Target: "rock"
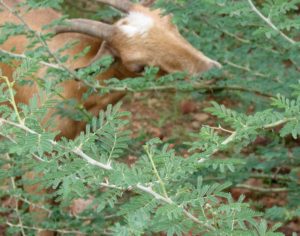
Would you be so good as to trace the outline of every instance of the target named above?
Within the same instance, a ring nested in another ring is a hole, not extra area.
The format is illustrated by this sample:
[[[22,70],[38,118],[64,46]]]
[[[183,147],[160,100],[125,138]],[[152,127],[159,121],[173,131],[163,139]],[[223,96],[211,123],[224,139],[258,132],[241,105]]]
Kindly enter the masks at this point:
[[[205,113],[195,113],[197,114],[193,114],[193,119],[199,122],[204,122],[208,120],[209,119],[209,115]]]

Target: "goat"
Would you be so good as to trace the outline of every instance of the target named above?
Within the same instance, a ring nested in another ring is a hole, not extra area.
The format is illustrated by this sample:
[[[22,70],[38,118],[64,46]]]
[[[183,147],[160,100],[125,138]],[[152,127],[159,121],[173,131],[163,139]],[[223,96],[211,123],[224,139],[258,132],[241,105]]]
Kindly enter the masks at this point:
[[[54,52],[70,41],[76,39],[81,42],[72,49],[69,49],[66,53],[70,55],[74,55],[90,45],[91,49],[84,57],[74,60],[71,56],[66,65],[69,69],[74,69],[88,66],[93,61],[100,58],[104,54],[109,54],[116,58],[116,62],[111,67],[108,71],[98,76],[97,80],[101,81],[114,77],[120,79],[139,75],[145,66],[157,66],[165,73],[169,73],[179,71],[186,71],[190,74],[197,74],[208,70],[213,67],[220,67],[219,63],[210,59],[196,49],[181,36],[177,28],[173,23],[170,15],[165,16],[161,16],[159,10],[152,11],[146,7],[126,1],[98,0],[100,2],[108,4],[128,14],[112,25],[96,21],[84,19],[76,19],[68,20],[68,25],[57,27],[56,30],[57,36],[52,39],[49,43],[50,50]],[[82,95],[87,90],[81,83],[75,80],[71,80],[60,84],[63,89],[62,95],[67,99],[72,98],[82,102],[85,108],[94,115],[98,114],[99,110],[104,109],[108,104],[115,103],[124,96],[120,93],[111,93],[102,97],[95,95],[90,96],[86,101],[82,101]],[[52,21],[61,17],[61,15],[55,11],[50,9],[39,9],[24,14],[23,19],[32,29],[40,31],[42,27]],[[69,138],[75,138],[84,128],[84,124],[65,117],[57,117],[56,130],[60,131],[60,135]],[[16,92],[15,100],[19,103],[23,103],[28,104],[31,97],[39,91],[38,86],[20,86],[16,84],[14,88]],[[27,39],[22,36],[10,37],[0,48],[8,51],[15,47],[15,53],[23,53],[26,49]],[[7,22],[20,23],[18,19],[4,9],[0,14],[0,24]],[[13,69],[6,65],[0,64],[3,74],[9,78],[12,78]],[[5,0],[6,4],[13,7],[15,3],[20,1],[12,0]]]
[[[214,67],[220,67],[219,63],[209,58],[195,48],[181,36],[177,28],[172,22],[172,15],[162,16],[160,10],[153,10],[141,4],[134,4],[126,0],[96,0],[99,2],[107,4],[127,14],[124,18],[120,19],[113,25],[97,21],[85,19],[73,19],[67,20],[67,24],[55,28],[57,35],[48,42],[49,48],[53,53],[75,38],[79,43],[73,48],[66,51],[67,55],[76,55],[89,45],[91,49],[87,54],[75,60],[70,56],[65,66],[72,70],[88,66],[94,61],[107,54],[112,55],[116,60],[108,70],[97,77],[100,82],[114,77],[120,79],[139,76],[145,66],[155,66],[159,68],[162,74],[180,71],[185,71],[191,75],[204,72]],[[84,105],[85,109],[92,114],[96,115],[109,104],[115,103],[123,97],[125,93],[111,93],[103,96],[91,95],[84,101],[82,95],[88,90],[80,81],[68,80],[60,84],[63,97],[67,99],[75,99]],[[59,13],[51,9],[38,9],[28,12],[21,8],[23,19],[30,28],[36,31],[42,31],[42,27],[61,17]],[[59,131],[57,138],[64,137],[71,139],[75,138],[83,130],[86,124],[63,117],[57,116],[54,130]],[[32,86],[15,84],[14,88],[16,92],[15,99],[17,103],[28,104],[33,95],[39,93],[40,89],[36,83]],[[0,25],[6,22],[21,23],[18,18],[9,12],[7,8],[13,8],[22,1],[16,0],[1,0],[0,5]],[[14,53],[23,54],[29,41],[23,36],[15,36],[8,39],[0,48],[2,50],[9,51],[15,47]],[[13,68],[8,65],[0,64],[3,75],[11,79],[13,74]],[[48,118],[54,115],[55,111],[49,112]],[[41,77],[43,72],[39,72]]]

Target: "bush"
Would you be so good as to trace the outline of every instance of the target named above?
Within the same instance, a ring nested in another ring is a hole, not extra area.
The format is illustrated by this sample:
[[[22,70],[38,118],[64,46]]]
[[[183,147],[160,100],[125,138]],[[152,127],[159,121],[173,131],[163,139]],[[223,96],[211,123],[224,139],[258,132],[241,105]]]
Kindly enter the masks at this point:
[[[95,84],[93,75],[101,72],[110,65],[111,60],[107,58],[75,73],[91,88],[87,93],[96,90],[100,95],[114,91],[129,91],[135,93],[146,91],[174,91],[178,94],[189,93],[196,100],[214,100],[206,110],[216,118],[214,127],[204,124],[199,133],[189,133],[189,138],[177,137],[184,149],[189,151],[188,157],[178,148],[172,147],[156,138],[149,140],[132,140],[128,125],[131,120],[129,112],[120,111],[120,104],[100,112],[99,117],[86,117],[86,111],[72,100],[58,101],[55,98],[59,91],[58,83],[71,78],[69,72],[63,68],[48,67],[46,78],[35,78],[34,73],[42,66],[41,61],[54,64],[66,61],[65,57],[54,58],[47,50],[44,43],[51,35],[40,37],[24,25],[6,24],[1,26],[0,40],[1,44],[11,35],[26,34],[33,44],[24,57],[2,51],[0,61],[10,63],[16,59],[21,61],[14,74],[14,81],[10,83],[4,73],[1,77],[0,109],[1,159],[1,223],[7,235],[31,235],[40,230],[54,230],[60,234],[131,235],[155,234],[163,232],[169,235],[283,235],[275,232],[281,225],[298,218],[300,214],[299,197],[299,173],[300,95],[299,75],[300,65],[299,44],[296,40],[300,26],[299,17],[299,1],[251,1],[213,0],[195,1],[178,0],[174,1],[157,1],[156,6],[174,14],[174,20],[183,34],[194,46],[223,63],[223,69],[185,80],[185,74],[177,73],[156,79],[157,68],[147,68],[142,78],[121,80],[111,79],[104,85]],[[43,120],[50,107],[61,107],[58,114],[89,122],[85,132],[73,140],[53,141],[57,134],[47,129],[54,121],[44,124]],[[44,92],[33,97],[29,104],[15,104],[13,83],[29,84],[28,77],[34,78]],[[234,198],[229,190],[237,188],[248,189],[252,198],[257,192],[258,198],[264,194],[280,194],[285,204],[276,203],[269,207],[245,200],[243,195]],[[26,0],[29,8],[44,7],[70,7],[59,0],[45,1]],[[96,15],[88,11],[90,17],[102,16],[115,18],[116,12],[100,7]],[[24,191],[23,185],[31,186],[38,183],[40,189],[52,189],[43,194]],[[44,211],[48,218],[39,222],[34,222],[36,211],[28,211],[30,206]],[[89,202],[81,213],[70,214],[69,206],[79,205]],[[126,162],[129,153],[139,157],[130,167]],[[250,185],[248,180],[261,179],[260,186]],[[35,179],[27,177],[29,172],[35,172]],[[50,199],[54,199],[55,204],[50,204]],[[11,14],[20,14],[15,10]]]

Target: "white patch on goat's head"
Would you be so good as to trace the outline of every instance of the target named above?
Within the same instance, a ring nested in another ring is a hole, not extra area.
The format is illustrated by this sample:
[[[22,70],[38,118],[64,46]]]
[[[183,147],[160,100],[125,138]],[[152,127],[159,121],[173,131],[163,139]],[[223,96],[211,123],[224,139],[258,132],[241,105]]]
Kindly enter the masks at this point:
[[[132,37],[136,35],[140,35],[145,36],[153,26],[154,24],[154,20],[149,16],[141,12],[133,11],[135,12],[130,12],[128,16],[117,23],[118,28],[125,34],[129,37]]]

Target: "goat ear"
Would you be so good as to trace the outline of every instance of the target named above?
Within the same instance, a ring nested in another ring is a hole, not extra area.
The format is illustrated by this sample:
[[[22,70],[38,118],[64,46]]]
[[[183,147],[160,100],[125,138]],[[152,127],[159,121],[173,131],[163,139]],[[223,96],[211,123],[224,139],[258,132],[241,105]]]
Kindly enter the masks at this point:
[[[99,60],[104,56],[110,56],[114,57],[116,56],[113,52],[109,47],[107,42],[105,41],[104,40],[101,44],[101,45],[97,53],[91,61],[88,66],[92,64],[98,60]]]
[[[81,67],[74,69],[77,71],[81,69],[83,69],[90,66],[91,65],[102,58],[102,57],[107,56],[112,56],[113,58],[117,55],[114,55],[113,51],[110,49],[106,41],[103,41],[101,44],[99,49],[97,53],[94,57],[86,66]]]

